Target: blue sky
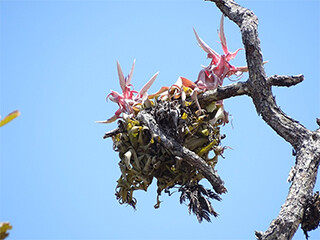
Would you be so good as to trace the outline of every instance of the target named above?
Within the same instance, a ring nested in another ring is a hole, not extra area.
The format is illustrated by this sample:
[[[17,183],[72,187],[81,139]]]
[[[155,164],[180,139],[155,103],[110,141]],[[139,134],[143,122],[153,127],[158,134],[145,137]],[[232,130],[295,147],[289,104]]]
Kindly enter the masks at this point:
[[[232,114],[233,128],[230,123],[220,130],[228,136],[222,143],[233,148],[225,152],[225,159],[220,159],[217,168],[228,190],[221,202],[213,202],[214,209],[221,215],[210,223],[198,223],[195,216],[189,215],[186,206],[179,204],[179,194],[169,197],[163,194],[161,207],[157,209],[152,208],[156,201],[156,188],[154,183],[147,192],[137,192],[138,205],[136,211],[124,205],[119,205],[113,194],[119,174],[117,153],[112,150],[112,140],[102,140],[103,133],[115,128],[116,124],[104,125],[96,124],[95,120],[103,120],[113,115],[117,107],[114,103],[106,102],[105,98],[111,89],[120,91],[115,64],[119,60],[125,74],[129,72],[132,62],[136,58],[136,67],[132,82],[138,90],[155,72],[161,71],[150,91],[155,92],[162,86],[170,86],[180,75],[195,81],[201,66],[209,63],[204,52],[197,46],[192,27],[196,29],[201,38],[218,52],[222,52],[218,39],[217,31],[221,14],[214,4],[200,0],[174,1],[13,1],[0,1],[0,112],[2,116],[16,109],[20,110],[21,116],[0,129],[0,221],[10,221],[13,226],[9,239],[138,239],[254,239],[254,230],[266,230],[272,219],[276,217],[286,197],[289,185],[286,181],[290,169],[294,162],[291,146],[279,137],[256,113],[251,99],[245,96],[225,100],[226,110]],[[314,120],[320,116],[320,61],[320,5],[319,1],[237,1],[255,12],[259,18],[259,34],[264,59],[269,61],[265,66],[267,74],[305,74],[305,82],[290,88],[274,88],[275,99],[282,110],[312,130],[318,128]],[[233,51],[242,46],[240,32],[235,24],[226,19],[225,30],[229,49]],[[240,66],[245,65],[244,51],[231,63]],[[320,230],[310,233],[311,239],[320,239]],[[303,239],[303,232],[299,229],[294,239]],[[319,182],[315,189],[319,190]]]

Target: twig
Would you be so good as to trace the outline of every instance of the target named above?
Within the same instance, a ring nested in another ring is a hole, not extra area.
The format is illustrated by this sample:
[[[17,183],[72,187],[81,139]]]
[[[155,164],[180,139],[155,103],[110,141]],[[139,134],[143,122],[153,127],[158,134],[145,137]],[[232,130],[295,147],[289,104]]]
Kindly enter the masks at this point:
[[[123,132],[119,129],[121,128],[117,128],[115,129],[105,133],[103,137],[103,139],[105,139],[111,137],[115,135],[118,135],[116,134]]]
[[[283,86],[288,87],[293,86],[300,83],[304,80],[304,76],[301,74],[299,75],[292,76],[274,75],[272,76],[267,79],[267,83],[271,86],[278,86],[282,87]]]

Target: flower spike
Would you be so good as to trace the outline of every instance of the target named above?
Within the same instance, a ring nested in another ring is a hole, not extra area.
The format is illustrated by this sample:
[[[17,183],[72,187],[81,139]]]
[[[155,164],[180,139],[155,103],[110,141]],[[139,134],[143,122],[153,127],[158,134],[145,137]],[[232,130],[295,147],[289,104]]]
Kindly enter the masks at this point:
[[[217,53],[206,44],[198,35],[194,28],[193,29],[193,30],[199,45],[208,55],[208,58],[212,58],[212,61],[215,63],[213,64],[217,64],[220,58],[219,54]]]
[[[212,59],[211,63],[206,67],[200,71],[196,83],[199,89],[208,90],[208,89],[212,90],[223,84],[223,80],[227,77],[234,75],[238,75],[238,77],[242,73],[247,71],[247,67],[235,67],[228,62],[235,57],[240,49],[239,49],[232,53],[228,51],[226,38],[224,32],[224,19],[223,14],[221,18],[220,25],[219,36],[224,54],[220,55],[210,48],[198,35],[194,29],[194,32],[197,40],[200,46],[208,55],[208,57]]]
[[[224,32],[224,17],[222,14],[220,24],[219,37],[221,41],[222,48],[225,54],[227,55],[229,52],[227,47],[226,38]]]
[[[145,100],[147,96],[147,92],[148,90],[151,86],[155,80],[159,73],[160,72],[158,72],[154,74],[151,78],[142,88],[139,92],[136,98],[139,99],[139,98],[143,101]]]
[[[226,39],[224,32],[224,17],[222,14],[220,23],[219,38],[220,38],[223,51],[226,56],[226,60],[229,61],[234,58],[235,58],[238,52],[239,51],[244,49],[242,48],[240,48],[236,50],[236,51],[232,53],[228,51]]]
[[[148,97],[147,91],[151,86],[155,80],[158,74],[158,72],[154,75],[151,78],[142,88],[139,92],[132,90],[133,86],[131,85],[131,81],[134,69],[135,63],[135,59],[134,61],[129,74],[129,75],[125,78],[118,60],[117,63],[117,69],[119,80],[120,86],[123,94],[121,94],[115,91],[111,90],[111,93],[107,95],[107,100],[109,99],[113,102],[118,104],[119,108],[112,117],[107,120],[103,121],[97,121],[100,123],[110,123],[118,119],[118,118],[124,117],[124,115],[128,115],[128,116],[136,114],[136,112],[140,110],[141,106]]]
[[[125,91],[126,83],[126,81],[120,65],[118,61],[117,62],[117,68],[119,80],[120,86],[123,92]]]
[[[132,67],[128,76],[126,84],[129,85],[131,81],[134,69],[135,65],[135,61],[137,60],[134,59]]]

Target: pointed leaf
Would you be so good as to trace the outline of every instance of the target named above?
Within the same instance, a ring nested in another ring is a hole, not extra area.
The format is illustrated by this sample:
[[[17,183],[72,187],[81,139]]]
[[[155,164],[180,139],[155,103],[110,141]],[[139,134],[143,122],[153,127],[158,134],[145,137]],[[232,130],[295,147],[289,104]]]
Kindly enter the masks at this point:
[[[104,124],[111,123],[115,121],[119,118],[117,115],[115,115],[110,118],[106,120],[100,121],[96,121],[96,123],[100,123]]]
[[[132,77],[135,65],[135,61],[137,60],[134,59],[132,67],[128,76],[128,78],[126,82],[126,86],[128,86],[130,84]]]
[[[12,112],[5,117],[3,118],[5,119],[0,120],[0,127],[8,123],[20,115],[20,112],[17,110],[16,110]]]
[[[227,46],[226,38],[224,32],[224,16],[222,15],[220,23],[219,38],[220,38],[223,51],[226,54],[224,55],[228,55],[229,52]]]
[[[143,86],[138,95],[138,96],[142,98],[146,93],[151,86],[155,80],[157,76],[159,73],[158,71],[157,73],[153,75],[149,81]]]
[[[149,97],[147,98],[151,98],[149,99],[156,97],[157,97],[161,94],[168,90],[170,88],[168,87],[161,87],[161,89],[155,93],[147,96]]]
[[[240,50],[245,50],[242,48],[237,49],[235,52],[229,52],[226,57],[226,60],[229,61],[235,58],[237,54]]]
[[[196,86],[196,84],[192,81],[186,78],[182,77],[180,77],[182,82],[182,85],[186,87],[188,87],[192,89],[194,89]]]
[[[2,240],[6,238],[9,234],[7,231],[12,229],[12,227],[9,222],[0,222],[0,239],[2,239]]]
[[[122,71],[121,67],[118,61],[117,62],[117,67],[119,79],[120,86],[122,90],[123,93],[125,90],[126,85],[125,78]]]
[[[227,43],[226,38],[224,32],[224,16],[222,15],[220,23],[219,38],[220,38],[223,51],[226,56],[226,60],[229,61],[235,57],[239,51],[244,49],[242,48],[237,49],[234,53],[230,52],[229,51],[227,47]]]
[[[246,66],[242,66],[240,67],[236,67],[236,71],[244,72],[248,72],[248,67]]]
[[[248,67],[246,66],[242,66],[240,67],[236,67],[236,70],[242,72],[248,72]],[[268,61],[264,61],[263,64],[263,65],[267,63],[268,63]]]
[[[194,28],[193,29],[193,30],[199,45],[204,51],[208,53],[214,62],[215,65],[219,60],[220,58],[220,55],[218,54],[205,43],[198,35]]]
[[[107,123],[110,123],[116,121],[119,117],[120,119],[120,114],[122,113],[122,109],[120,107],[115,113],[115,115],[110,118],[106,120],[100,121],[96,121],[96,123],[105,123],[103,124]]]

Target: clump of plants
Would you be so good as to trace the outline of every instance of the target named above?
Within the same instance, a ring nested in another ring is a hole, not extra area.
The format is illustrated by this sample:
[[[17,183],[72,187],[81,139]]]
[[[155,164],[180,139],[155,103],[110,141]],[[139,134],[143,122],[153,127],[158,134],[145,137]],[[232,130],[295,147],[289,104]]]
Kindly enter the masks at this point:
[[[101,123],[111,123],[118,119],[118,128],[105,134],[105,138],[112,137],[113,143],[113,149],[119,153],[119,166],[121,174],[117,182],[116,191],[116,197],[120,204],[127,204],[136,209],[137,200],[134,196],[134,191],[139,190],[146,191],[155,179],[157,186],[157,201],[154,208],[160,207],[160,195],[164,192],[171,195],[173,190],[180,192],[180,203],[187,203],[189,211],[195,214],[200,223],[203,219],[210,221],[210,215],[217,216],[209,200],[221,200],[219,194],[226,190],[215,191],[206,188],[199,182],[206,177],[203,172],[177,153],[174,146],[178,145],[196,155],[213,171],[218,160],[218,156],[222,154],[224,149],[220,144],[224,136],[220,134],[220,127],[228,123],[228,114],[224,109],[223,100],[199,104],[198,97],[206,91],[215,89],[222,85],[224,79],[235,75],[240,77],[242,73],[247,71],[247,67],[235,67],[228,62],[234,58],[240,49],[233,53],[228,51],[223,28],[223,18],[222,16],[219,34],[224,54],[220,55],[212,49],[195,33],[199,45],[207,54],[211,61],[209,65],[201,70],[196,81],[193,82],[183,77],[179,77],[177,82],[169,87],[162,87],[157,93],[149,95],[148,90],[157,77],[157,73],[144,85],[140,91],[135,91],[131,83],[135,62],[134,62],[130,72],[125,78],[119,63],[117,63],[118,74],[122,93],[112,91],[106,98],[118,104],[119,108],[112,117]],[[147,120],[142,116],[152,116],[151,120]]]

